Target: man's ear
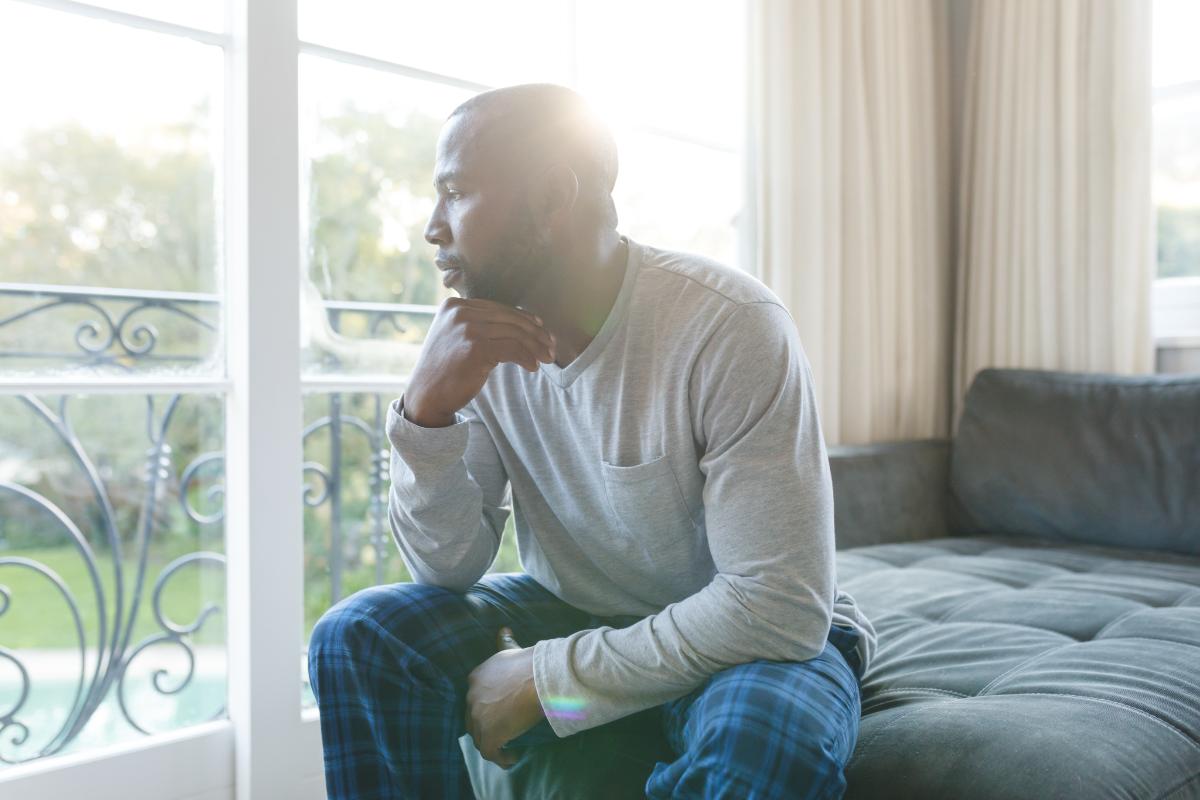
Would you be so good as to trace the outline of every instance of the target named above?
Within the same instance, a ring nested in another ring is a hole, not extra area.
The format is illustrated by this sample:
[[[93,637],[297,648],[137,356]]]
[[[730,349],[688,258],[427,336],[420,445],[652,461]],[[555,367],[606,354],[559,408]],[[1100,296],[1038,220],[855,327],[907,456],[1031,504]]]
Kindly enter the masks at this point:
[[[543,172],[533,195],[533,209],[537,216],[551,225],[566,220],[570,215],[578,199],[580,189],[577,174],[563,162],[547,167]]]

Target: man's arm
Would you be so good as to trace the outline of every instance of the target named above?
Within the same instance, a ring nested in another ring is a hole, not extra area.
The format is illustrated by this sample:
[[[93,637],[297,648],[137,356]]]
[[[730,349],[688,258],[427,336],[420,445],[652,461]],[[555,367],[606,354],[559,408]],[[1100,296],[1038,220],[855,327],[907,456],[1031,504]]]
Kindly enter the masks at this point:
[[[508,479],[490,434],[470,405],[455,414],[453,424],[433,429],[419,426],[403,415],[403,396],[389,407],[385,432],[392,444],[389,517],[393,534],[406,565],[416,582],[439,585],[461,592],[476,582],[488,569],[495,557],[508,515]]]
[[[832,488],[826,452],[819,425],[812,375],[790,314],[775,302],[754,302],[735,307],[717,329],[697,357],[689,383],[695,435],[705,449],[699,465],[706,478],[703,496],[708,543],[718,573],[704,589],[625,629],[599,628],[535,644],[534,676],[539,698],[556,733],[563,737],[681,696],[725,668],[758,659],[804,661],[821,653],[829,630],[836,586]]]

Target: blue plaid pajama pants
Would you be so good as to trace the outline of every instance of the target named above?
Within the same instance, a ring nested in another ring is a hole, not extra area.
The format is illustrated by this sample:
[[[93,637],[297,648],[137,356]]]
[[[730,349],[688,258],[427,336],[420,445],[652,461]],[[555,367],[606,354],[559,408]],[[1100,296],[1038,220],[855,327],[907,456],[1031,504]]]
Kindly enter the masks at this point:
[[[328,797],[338,800],[474,797],[458,740],[464,733],[466,679],[475,667],[495,652],[497,630],[507,624],[521,646],[599,626],[625,627],[639,617],[595,617],[562,601],[526,574],[489,575],[463,593],[422,584],[392,584],[365,589],[337,603],[320,619],[311,636],[308,662],[311,685],[319,705]],[[840,798],[845,788],[843,769],[854,748],[859,727],[861,666],[857,654],[858,632],[832,625],[826,647],[817,657],[803,662],[754,661],[724,670],[690,693],[659,707],[664,733],[676,760],[657,763],[644,788],[650,798]],[[545,719],[509,745],[530,746],[555,737]]]

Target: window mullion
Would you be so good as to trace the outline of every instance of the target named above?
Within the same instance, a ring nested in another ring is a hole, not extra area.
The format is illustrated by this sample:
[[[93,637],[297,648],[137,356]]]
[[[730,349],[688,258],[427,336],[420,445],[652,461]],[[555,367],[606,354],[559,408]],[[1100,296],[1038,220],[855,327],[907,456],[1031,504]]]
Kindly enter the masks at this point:
[[[227,430],[227,527],[229,615],[229,715],[235,727],[236,798],[296,797],[307,773],[295,765],[311,761],[303,755],[299,679],[302,610],[301,409],[299,319],[299,234],[297,13],[295,0],[235,0],[232,78],[229,264],[226,278],[230,383]]]

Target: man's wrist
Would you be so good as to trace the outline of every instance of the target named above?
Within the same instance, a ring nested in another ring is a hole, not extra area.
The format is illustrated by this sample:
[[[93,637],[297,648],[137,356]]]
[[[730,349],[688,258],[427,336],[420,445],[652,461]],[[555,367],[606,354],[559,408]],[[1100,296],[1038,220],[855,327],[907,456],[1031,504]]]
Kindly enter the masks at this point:
[[[444,428],[454,424],[456,420],[456,415],[452,413],[448,415],[429,414],[418,408],[414,408],[402,394],[400,405],[401,416],[408,421],[423,428]]]
[[[530,707],[536,708],[539,719],[545,719],[545,712],[539,695],[536,686],[533,665],[533,654],[531,649],[529,656],[529,673],[524,688],[526,701]]]

